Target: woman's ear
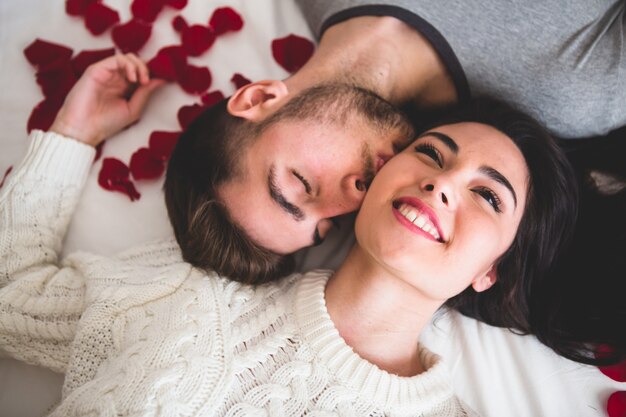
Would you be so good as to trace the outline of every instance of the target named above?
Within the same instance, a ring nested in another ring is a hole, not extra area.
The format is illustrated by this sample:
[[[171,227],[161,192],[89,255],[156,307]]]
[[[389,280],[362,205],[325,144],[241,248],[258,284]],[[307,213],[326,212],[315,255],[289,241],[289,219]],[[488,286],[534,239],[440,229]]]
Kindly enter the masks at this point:
[[[227,104],[227,109],[230,114],[236,117],[240,117],[252,121],[258,121],[262,120],[269,114],[273,112],[276,108],[288,94],[288,90],[284,82],[277,80],[267,80],[250,83],[240,88],[232,95]]]
[[[497,275],[496,266],[492,265],[488,272],[472,281],[472,285],[473,289],[477,292],[482,292],[488,289],[493,285],[494,285],[497,280]]]

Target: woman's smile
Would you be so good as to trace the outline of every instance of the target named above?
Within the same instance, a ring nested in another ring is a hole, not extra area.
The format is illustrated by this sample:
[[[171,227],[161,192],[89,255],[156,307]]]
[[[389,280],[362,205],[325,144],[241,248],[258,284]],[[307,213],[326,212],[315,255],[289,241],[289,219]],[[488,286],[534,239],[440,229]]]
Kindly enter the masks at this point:
[[[393,202],[393,212],[399,222],[413,232],[417,233],[437,242],[444,243],[443,235],[437,218],[433,211],[418,199],[410,197],[403,197]]]

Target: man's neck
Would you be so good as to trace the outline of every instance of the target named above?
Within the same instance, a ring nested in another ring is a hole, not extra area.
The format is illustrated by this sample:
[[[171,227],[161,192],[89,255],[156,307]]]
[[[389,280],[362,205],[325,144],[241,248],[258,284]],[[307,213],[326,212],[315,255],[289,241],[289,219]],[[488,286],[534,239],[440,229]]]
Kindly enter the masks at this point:
[[[372,90],[382,97],[397,105],[412,103],[418,107],[430,107],[455,102],[457,98],[454,85],[438,55],[428,41],[413,28],[392,17],[367,17],[353,18],[332,26],[325,32],[315,53],[308,63],[295,74],[285,81],[290,91],[295,93],[314,85],[331,82],[345,82]]]

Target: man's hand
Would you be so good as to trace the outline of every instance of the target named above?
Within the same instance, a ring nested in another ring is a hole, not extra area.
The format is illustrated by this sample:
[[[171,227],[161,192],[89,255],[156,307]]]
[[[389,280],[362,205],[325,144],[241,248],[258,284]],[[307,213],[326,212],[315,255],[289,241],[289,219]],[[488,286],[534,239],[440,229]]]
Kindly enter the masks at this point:
[[[112,56],[90,66],[69,93],[50,130],[94,146],[123,129],[130,124],[138,120],[145,105],[152,92],[158,87],[164,84],[163,80],[150,80],[147,65],[133,54]]]

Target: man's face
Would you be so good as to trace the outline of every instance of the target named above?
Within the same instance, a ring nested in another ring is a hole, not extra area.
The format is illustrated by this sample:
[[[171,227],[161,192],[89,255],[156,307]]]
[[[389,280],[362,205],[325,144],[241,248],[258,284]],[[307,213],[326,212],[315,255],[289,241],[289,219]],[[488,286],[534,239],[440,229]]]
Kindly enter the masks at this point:
[[[235,222],[258,244],[279,254],[287,254],[307,246],[320,243],[332,226],[332,218],[355,211],[360,207],[368,184],[373,176],[394,153],[398,146],[407,143],[406,130],[375,127],[361,116],[351,115],[340,122],[321,122],[314,120],[284,120],[271,125],[244,151],[241,161],[241,174],[219,188],[220,198]]]

